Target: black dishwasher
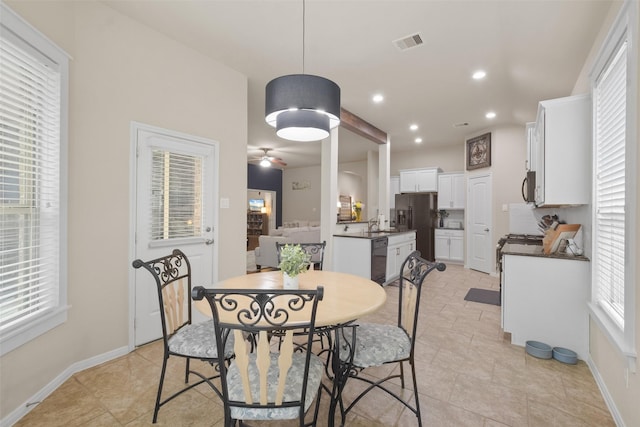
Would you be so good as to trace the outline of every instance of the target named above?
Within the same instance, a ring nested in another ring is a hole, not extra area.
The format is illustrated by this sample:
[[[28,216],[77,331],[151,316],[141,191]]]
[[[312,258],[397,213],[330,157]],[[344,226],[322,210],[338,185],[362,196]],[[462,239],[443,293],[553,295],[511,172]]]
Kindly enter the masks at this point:
[[[382,285],[386,279],[386,263],[388,242],[388,238],[385,236],[371,239],[371,280],[372,280]]]

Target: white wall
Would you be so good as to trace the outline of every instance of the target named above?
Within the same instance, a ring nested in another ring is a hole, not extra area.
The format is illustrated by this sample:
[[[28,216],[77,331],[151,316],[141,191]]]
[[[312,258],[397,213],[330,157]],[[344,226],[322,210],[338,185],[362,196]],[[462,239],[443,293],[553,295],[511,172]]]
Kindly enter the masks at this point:
[[[321,213],[321,166],[313,166],[309,167],[288,169],[283,170],[282,194],[283,208],[283,223],[294,220],[301,220],[320,221]]]
[[[299,168],[288,168],[283,171],[283,222],[298,220],[320,221],[321,183],[321,166]],[[338,177],[338,194],[354,196],[354,201],[361,200],[366,204],[367,194],[367,161],[355,162],[342,163],[338,165],[339,172]],[[363,212],[363,218],[366,218],[366,206]]]
[[[524,124],[520,126],[513,126],[497,128],[491,131],[492,155],[492,165],[490,169],[492,173],[493,219],[492,238],[495,243],[501,237],[509,232],[509,212],[503,210],[503,206],[513,203],[524,203],[521,193],[521,183],[525,177],[526,141],[525,128]],[[492,255],[495,258],[495,251]]]
[[[399,169],[405,169],[435,167],[440,167],[445,172],[460,172],[465,170],[464,149],[464,136],[461,136],[460,141],[450,145],[446,145],[431,147],[425,147],[418,150],[397,153],[393,152],[390,159],[390,176],[394,176],[399,175]]]
[[[220,141],[220,157],[220,196],[230,200],[230,208],[220,210],[220,242],[219,279],[245,273],[246,201],[247,177],[246,155],[247,135],[247,82],[246,77],[131,20],[99,2],[35,1],[7,1],[11,8],[70,54],[70,98],[68,268],[68,300],[70,307],[66,323],[7,354],[0,359],[0,414],[5,417],[74,364],[127,346],[129,326],[129,276],[131,265],[129,250],[129,208],[130,122],[136,121]]]

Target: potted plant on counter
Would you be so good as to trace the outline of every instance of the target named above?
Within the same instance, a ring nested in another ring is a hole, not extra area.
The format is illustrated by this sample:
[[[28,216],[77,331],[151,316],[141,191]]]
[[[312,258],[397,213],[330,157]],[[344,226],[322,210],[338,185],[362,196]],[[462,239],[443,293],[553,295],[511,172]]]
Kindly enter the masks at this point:
[[[283,289],[298,289],[298,284],[299,280],[298,275],[308,270],[310,263],[310,255],[305,252],[300,245],[288,244],[281,249],[280,258],[280,262],[278,266],[283,273]]]
[[[449,216],[449,212],[443,209],[440,209],[437,213],[436,215],[439,219],[439,227],[442,228],[444,227],[444,218],[446,218]]]

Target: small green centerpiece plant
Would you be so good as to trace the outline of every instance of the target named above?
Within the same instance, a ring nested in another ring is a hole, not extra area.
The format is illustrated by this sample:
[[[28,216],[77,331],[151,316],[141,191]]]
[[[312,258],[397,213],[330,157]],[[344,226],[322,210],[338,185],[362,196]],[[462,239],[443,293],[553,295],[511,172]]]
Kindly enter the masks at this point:
[[[299,274],[306,271],[310,264],[310,255],[305,252],[300,245],[291,244],[286,244],[281,250],[279,268],[290,277],[295,277]]]

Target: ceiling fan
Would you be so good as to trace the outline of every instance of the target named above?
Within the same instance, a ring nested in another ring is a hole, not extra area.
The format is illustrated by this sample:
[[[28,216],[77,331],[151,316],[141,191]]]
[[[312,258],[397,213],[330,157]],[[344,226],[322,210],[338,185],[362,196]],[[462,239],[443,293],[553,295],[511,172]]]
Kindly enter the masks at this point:
[[[269,156],[268,152],[272,150],[268,148],[259,148],[265,153],[262,155],[253,157],[249,161],[257,162],[264,167],[269,167],[273,164],[280,165],[278,166],[284,167],[287,165],[281,158],[277,157]]]

